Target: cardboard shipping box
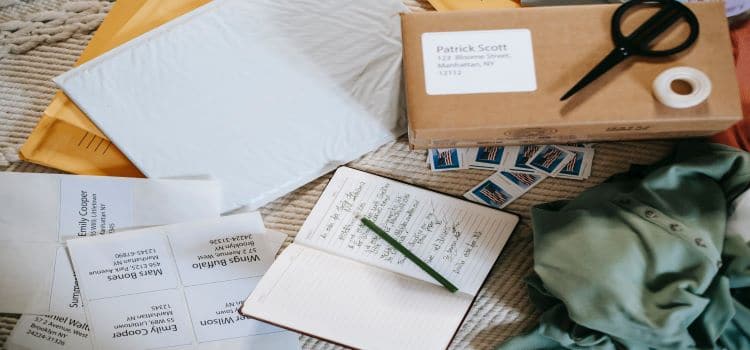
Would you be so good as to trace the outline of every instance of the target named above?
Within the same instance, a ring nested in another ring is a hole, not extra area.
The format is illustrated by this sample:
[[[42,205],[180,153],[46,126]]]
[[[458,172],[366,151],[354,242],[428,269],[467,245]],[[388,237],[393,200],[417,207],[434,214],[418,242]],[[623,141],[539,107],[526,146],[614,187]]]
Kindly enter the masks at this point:
[[[414,13],[402,14],[404,61],[409,121],[409,139],[413,148],[464,147],[491,145],[616,140],[701,136],[717,133],[741,119],[741,110],[727,23],[722,2],[688,4],[700,22],[700,36],[691,48],[675,56],[657,59],[633,57],[618,65],[567,101],[560,101],[560,97],[614,48],[611,36],[611,18],[618,5],[565,6],[498,10]],[[704,71],[712,81],[713,89],[709,99],[698,106],[686,109],[673,109],[661,104],[653,96],[652,83],[661,72],[676,66],[688,66]],[[682,21],[656,41],[655,49],[674,47],[687,37],[690,27]],[[655,8],[638,8],[626,15],[621,27],[626,35],[656,12]]]

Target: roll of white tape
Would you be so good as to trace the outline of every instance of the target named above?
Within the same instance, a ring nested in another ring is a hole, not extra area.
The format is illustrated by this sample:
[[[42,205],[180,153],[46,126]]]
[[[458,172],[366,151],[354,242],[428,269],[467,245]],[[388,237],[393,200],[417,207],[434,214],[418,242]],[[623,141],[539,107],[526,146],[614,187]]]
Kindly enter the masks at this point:
[[[655,80],[653,84],[653,89],[655,97],[663,104],[669,107],[674,108],[681,109],[693,107],[704,102],[711,94],[712,86],[711,82],[707,75],[701,71],[697,69],[689,67],[675,67],[662,72]],[[690,85],[692,91],[687,94],[682,94],[675,92],[672,88],[672,82],[680,80]]]

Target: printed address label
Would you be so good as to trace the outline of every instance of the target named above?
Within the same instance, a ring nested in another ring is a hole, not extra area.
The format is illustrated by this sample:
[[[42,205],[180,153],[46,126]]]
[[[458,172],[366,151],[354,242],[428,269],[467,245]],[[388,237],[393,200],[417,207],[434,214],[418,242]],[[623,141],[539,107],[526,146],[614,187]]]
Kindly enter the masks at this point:
[[[79,177],[61,177],[60,191],[59,238],[64,239],[113,233],[116,229],[132,226],[134,214],[133,183],[126,181],[103,178]]]
[[[471,94],[476,93],[524,92],[535,91],[537,87],[531,32],[527,29],[494,30],[447,32],[430,32],[422,34],[422,48],[426,91],[428,95]]]

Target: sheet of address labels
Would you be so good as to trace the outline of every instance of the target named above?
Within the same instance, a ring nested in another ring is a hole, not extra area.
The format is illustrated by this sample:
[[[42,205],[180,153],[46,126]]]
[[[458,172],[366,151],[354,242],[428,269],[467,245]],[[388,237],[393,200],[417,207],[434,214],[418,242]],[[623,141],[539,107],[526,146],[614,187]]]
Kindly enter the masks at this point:
[[[0,313],[32,313],[67,312],[78,304],[71,301],[74,294],[75,284],[63,245],[64,240],[87,236],[107,234],[127,228],[168,224],[205,218],[219,217],[221,190],[218,182],[205,180],[161,180],[49,174],[0,173],[0,203],[11,203],[0,210],[0,286]]]
[[[224,217],[220,219],[142,229],[104,236],[83,238],[69,241],[68,248],[81,289],[85,312],[91,329],[91,338],[94,348],[119,349],[157,349],[161,348],[200,349],[212,348],[231,349],[298,349],[298,335],[265,323],[246,318],[237,312],[242,302],[253,289],[272,262],[286,235],[265,230],[258,212]]]

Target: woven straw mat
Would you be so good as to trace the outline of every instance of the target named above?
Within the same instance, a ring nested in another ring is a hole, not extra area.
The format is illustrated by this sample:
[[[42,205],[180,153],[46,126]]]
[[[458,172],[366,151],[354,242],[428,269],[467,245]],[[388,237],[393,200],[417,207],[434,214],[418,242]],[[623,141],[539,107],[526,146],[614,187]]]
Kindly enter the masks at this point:
[[[111,6],[109,1],[19,0],[0,0],[0,171],[37,172],[56,172],[51,169],[19,161],[17,150],[31,131],[56,90],[51,78],[62,73],[70,68]],[[510,205],[506,210],[521,216],[522,220],[513,234],[458,333],[452,348],[488,349],[533,326],[539,314],[529,302],[523,280],[532,270],[533,245],[529,219],[530,207],[536,204],[573,197],[583,190],[599,183],[612,174],[626,170],[633,163],[650,163],[664,156],[672,147],[672,141],[605,143],[597,145],[592,175],[587,181],[548,179]],[[489,171],[472,170],[433,173],[425,163],[426,151],[410,151],[406,141],[403,137],[351,163],[351,167],[459,197],[489,175]],[[285,246],[291,242],[330,178],[329,173],[261,209],[267,227],[290,234]],[[0,314],[0,347],[5,342],[17,319],[18,315]],[[337,346],[303,335],[300,340],[304,349],[331,349]],[[405,4],[415,11],[432,10],[424,0],[403,0]]]

